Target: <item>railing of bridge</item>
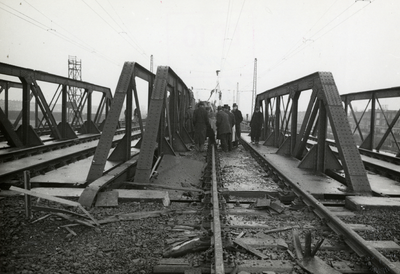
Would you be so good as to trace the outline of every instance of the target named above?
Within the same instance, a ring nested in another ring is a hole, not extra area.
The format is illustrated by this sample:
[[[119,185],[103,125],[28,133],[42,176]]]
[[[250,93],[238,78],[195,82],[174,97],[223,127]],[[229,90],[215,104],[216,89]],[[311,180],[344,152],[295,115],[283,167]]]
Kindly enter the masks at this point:
[[[277,153],[291,156],[301,160],[299,167],[305,168],[324,173],[328,170],[343,170],[348,188],[356,193],[370,194],[371,190],[364,166],[354,140],[339,93],[331,73],[327,72],[318,72],[258,94],[256,98],[256,105],[260,107],[264,113],[264,135],[266,139],[264,145],[278,147]],[[310,99],[305,104],[306,110],[299,129],[298,130],[300,98],[305,91],[311,91]],[[338,157],[332,152],[326,140],[328,126],[332,130],[338,150]],[[317,136],[317,143],[307,152],[309,135]]]
[[[55,139],[72,139],[76,138],[75,127],[79,126],[81,130],[87,133],[99,133],[98,125],[103,114],[106,114],[111,103],[112,95],[109,88],[40,71],[24,68],[3,63],[0,63],[0,75],[19,79],[20,82],[2,79],[0,82],[0,93],[4,92],[4,112],[0,107],[1,131],[10,146],[15,147],[43,145],[37,133],[44,130],[48,130]],[[22,106],[19,113],[14,121],[10,120],[9,109],[9,102],[10,92],[22,92]],[[84,91],[80,101],[74,105],[71,121],[68,121],[67,113],[71,107],[69,99],[68,88],[73,87],[81,89]],[[56,89],[51,100],[46,99],[42,86],[49,87],[49,83],[52,89],[55,85]],[[95,113],[92,102],[92,96],[95,91],[101,94],[100,104]],[[61,104],[61,120],[54,115],[54,109],[57,104]],[[30,110],[32,98],[35,100],[35,105],[34,118]],[[81,115],[86,108],[86,121],[82,122],[85,118]],[[31,120],[35,121],[35,129],[31,124]]]
[[[400,157],[400,97],[400,87],[389,88],[352,93],[341,95],[341,98],[345,106],[345,109],[349,119],[353,134],[357,144],[360,148],[372,151],[383,151],[390,152]],[[386,107],[384,102],[389,100],[392,103],[397,102],[392,109]],[[363,109],[362,111],[357,111],[357,107],[361,107],[360,103]],[[356,108],[354,105],[359,104]]]

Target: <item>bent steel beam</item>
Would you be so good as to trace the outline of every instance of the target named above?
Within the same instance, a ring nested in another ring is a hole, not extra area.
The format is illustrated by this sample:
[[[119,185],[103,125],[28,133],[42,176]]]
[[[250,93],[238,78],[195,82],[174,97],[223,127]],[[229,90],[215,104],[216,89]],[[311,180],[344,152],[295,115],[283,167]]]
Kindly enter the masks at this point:
[[[264,105],[268,113],[266,124],[264,131],[268,138],[264,145],[273,145],[280,148],[277,153],[283,152],[301,160],[299,167],[311,168],[317,172],[324,172],[330,169],[338,169],[342,166],[349,191],[361,194],[370,194],[371,188],[360,155],[353,139],[345,111],[335,83],[332,74],[328,72],[318,72],[258,94],[256,98],[256,104],[260,106]],[[306,90],[313,90],[303,120],[300,121],[298,108],[301,93]],[[336,159],[326,142],[327,126],[331,127],[339,152],[339,159]],[[314,148],[307,152],[306,147],[310,133],[317,134],[318,141]],[[291,106],[281,109],[280,100],[284,97],[289,97],[292,102]],[[276,107],[275,112],[271,106],[274,102]],[[300,122],[300,130],[297,129]]]
[[[126,124],[125,136],[117,146],[116,150],[123,155],[114,155],[114,158],[118,158],[118,160],[126,161],[131,158],[131,124],[128,120],[130,121],[132,116],[132,90],[135,94],[135,98],[137,98],[137,94],[135,80],[135,76],[149,82],[149,91],[154,79],[154,74],[138,64],[134,62],[125,62],[118,82],[111,107],[103,127],[103,131],[90,168],[87,177],[87,182],[92,182],[102,176],[111,147],[112,141],[116,131],[125,98],[127,97],[126,106],[126,117],[129,117]],[[138,100],[135,105],[139,106]]]
[[[154,87],[150,101],[149,112],[148,118],[146,122],[146,130],[143,137],[141,147],[141,153],[139,157],[136,171],[134,181],[143,183],[149,181],[151,174],[154,157],[154,151],[156,151],[156,158],[161,156],[165,153],[170,153],[175,154],[175,151],[187,151],[186,147],[180,133],[184,130],[185,116],[185,111],[191,103],[193,99],[193,95],[191,90],[187,88],[183,81],[168,67],[160,66],[157,70]]]

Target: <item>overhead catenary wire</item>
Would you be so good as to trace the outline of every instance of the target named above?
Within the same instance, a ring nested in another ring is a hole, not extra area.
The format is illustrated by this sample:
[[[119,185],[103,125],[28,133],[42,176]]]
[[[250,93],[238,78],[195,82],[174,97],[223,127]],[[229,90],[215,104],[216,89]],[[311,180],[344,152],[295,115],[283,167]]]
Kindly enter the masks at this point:
[[[51,27],[48,26],[33,18],[33,17],[19,11],[4,3],[0,2],[0,4],[2,4],[8,8],[10,9],[10,10],[0,7],[1,10],[3,10],[16,17],[31,24],[36,27],[59,38],[72,44],[79,47],[84,50],[97,55],[103,59],[119,67],[122,66],[116,61],[111,59],[106,56],[95,51],[93,51],[93,48],[82,44],[57,31]]]
[[[103,10],[113,21],[122,31],[122,32],[117,33],[122,36],[122,33],[126,33],[136,47],[136,48],[138,51],[139,52],[145,56],[147,56],[147,54],[145,52],[139,45],[132,37],[127,29],[121,26],[107,10],[107,9],[104,8],[102,4],[97,1],[99,0],[95,0],[96,2]],[[109,2],[110,5],[116,14],[117,14],[116,10],[112,7],[111,3]],[[122,19],[118,16],[118,17],[122,22],[123,23]],[[123,24],[124,26],[126,25],[124,24]]]
[[[116,34],[123,38],[129,45],[139,53],[143,55],[147,55],[139,49],[130,42],[126,37],[122,36],[120,31],[119,31],[114,27],[102,16],[95,10],[84,0],[81,1],[91,10],[104,22],[113,30],[117,33]]]
[[[353,13],[325,32],[321,35],[315,38],[314,37],[319,33],[325,29],[330,25],[344,13],[350,9],[357,1],[356,1],[349,6],[339,14],[335,16],[335,17],[322,27],[316,32],[314,34],[304,41],[293,50],[293,49],[289,52],[284,55],[277,63],[268,69],[266,70],[269,72],[273,70],[305,49],[313,43],[320,39],[328,33],[332,31],[337,27],[346,21],[365,8],[370,4],[376,0],[371,0],[373,1],[369,1],[369,3]],[[264,76],[265,72],[263,72]],[[365,1],[360,1],[363,2]],[[320,20],[319,18],[318,21]]]
[[[221,71],[223,71],[225,64],[229,55],[229,52],[233,41],[236,33],[237,28],[239,24],[242,13],[246,0],[243,0],[243,1],[238,18],[237,18],[234,30],[231,37],[229,38],[230,42],[229,43],[228,49],[225,56],[223,51],[221,62]],[[224,38],[224,43],[225,45],[225,40],[229,39],[227,38],[226,37],[227,33]]]
[[[95,51],[95,49],[89,45],[84,41],[78,37],[73,33],[69,31],[56,22],[41,11],[38,9],[33,5],[28,2],[28,0],[24,0],[24,2],[30,6],[32,8],[42,15],[50,21],[59,27],[67,33],[72,36],[76,39],[81,42],[81,44],[87,47],[87,48],[93,52]]]

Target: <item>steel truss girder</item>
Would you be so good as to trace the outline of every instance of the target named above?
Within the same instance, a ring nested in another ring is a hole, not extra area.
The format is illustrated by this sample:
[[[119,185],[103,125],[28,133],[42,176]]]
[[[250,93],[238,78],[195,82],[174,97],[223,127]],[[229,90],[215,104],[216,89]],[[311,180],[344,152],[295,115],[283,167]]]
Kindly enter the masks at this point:
[[[279,147],[283,144],[286,147],[281,149],[292,156],[301,159],[303,163],[299,166],[305,166],[310,167],[317,172],[324,172],[328,169],[337,169],[339,166],[339,162],[332,159],[333,155],[327,148],[326,138],[326,134],[328,122],[332,129],[339,153],[339,159],[345,174],[345,179],[349,190],[359,194],[371,194],[371,189],[367,175],[358,150],[355,144],[342,102],[332,75],[330,72],[318,72],[264,92],[257,95],[256,100],[256,104],[262,107],[265,100],[266,115],[270,109],[269,105],[272,99],[288,95],[292,101],[291,108],[285,109],[284,117],[291,117],[290,136],[290,142],[278,141],[284,132],[287,132],[288,125],[284,125],[280,116],[282,111],[280,107],[280,100],[275,105],[276,109],[275,114],[280,117],[274,117],[274,127],[271,134],[266,126],[264,130],[267,136],[274,134],[275,139],[274,146]],[[311,97],[299,132],[297,129],[298,117],[298,102],[301,92],[307,90],[312,90]],[[314,150],[306,156],[304,156],[309,136],[312,132],[317,134],[318,141]],[[265,123],[268,126],[270,117],[267,114]],[[287,110],[291,113],[286,114]],[[267,144],[271,144],[270,140]]]
[[[64,113],[66,108],[66,100],[63,99],[62,106],[62,119],[61,123],[57,125],[50,106],[47,102],[37,81],[58,84],[62,87],[63,98],[66,98],[65,95],[67,86],[82,88],[90,95],[93,91],[100,91],[103,95],[103,100],[107,102],[107,107],[112,98],[111,92],[109,88],[104,87],[85,82],[67,78],[43,72],[15,66],[3,63],[0,63],[0,74],[17,77],[21,80],[21,83],[17,83],[1,80],[1,90],[5,89],[7,102],[8,98],[8,88],[13,87],[22,88],[23,96],[23,108],[16,121],[18,123],[22,118],[22,125],[18,130],[20,141],[24,146],[34,146],[41,143],[42,141],[32,142],[31,138],[39,138],[33,135],[33,130],[29,124],[30,118],[30,100],[35,97],[37,106],[39,106],[43,116],[50,128],[52,132],[52,136],[58,139],[76,138],[76,135],[66,121]],[[91,121],[91,106],[88,105],[88,121]],[[7,116],[7,106],[3,118]],[[9,134],[6,130],[4,134]],[[8,101],[5,105],[8,106]],[[18,141],[13,144],[18,144]],[[38,120],[36,116],[35,120]]]
[[[136,182],[148,182],[150,178],[154,159],[154,151],[156,151],[156,158],[162,157],[163,153],[170,153],[175,154],[175,151],[187,151],[181,132],[185,131],[184,125],[187,106],[188,107],[193,99],[193,93],[176,74],[172,69],[166,66],[159,66],[157,70],[155,81],[146,122],[146,130],[143,135],[140,153],[134,180]]]
[[[371,151],[375,148],[378,152],[381,148],[389,135],[391,133],[400,154],[400,148],[392,130],[398,121],[400,116],[400,106],[391,122],[387,120],[384,112],[380,104],[379,99],[392,98],[400,98],[400,87],[394,87],[390,88],[380,89],[375,90],[365,91],[341,95],[341,99],[345,105],[346,114],[347,114],[349,106],[357,127],[354,129],[358,131],[362,141],[360,148],[366,149]],[[379,141],[375,147],[375,136],[374,132],[376,131],[376,102],[378,104],[386,121],[387,128],[382,137]],[[366,111],[371,102],[370,120],[370,124],[369,133],[365,139],[363,135],[359,126],[359,124],[364,116],[367,112]],[[358,121],[353,109],[352,104],[353,101],[358,101],[361,100],[369,100],[368,103],[361,116]]]
[[[119,142],[115,150],[117,151],[112,157],[121,161],[128,161],[131,157],[131,134],[132,128],[130,123],[133,111],[132,110],[132,90],[133,92],[139,112],[140,125],[142,125],[141,120],[140,110],[135,81],[135,76],[149,82],[149,97],[151,96],[150,92],[154,79],[154,74],[138,64],[134,62],[125,62],[115,91],[113,100],[102,130],[102,135],[99,141],[87,178],[87,182],[92,182],[102,176],[111,146],[113,138],[119,122],[119,116],[120,116],[125,98],[127,98],[126,103],[126,110],[125,114],[127,123],[126,122],[125,134],[124,138]]]

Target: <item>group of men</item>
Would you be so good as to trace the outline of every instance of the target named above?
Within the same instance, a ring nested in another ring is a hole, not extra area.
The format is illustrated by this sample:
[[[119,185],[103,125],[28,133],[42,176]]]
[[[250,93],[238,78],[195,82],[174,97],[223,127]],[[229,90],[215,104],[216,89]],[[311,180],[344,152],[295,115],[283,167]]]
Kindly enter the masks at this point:
[[[238,108],[237,104],[233,104],[233,109],[232,112],[229,105],[225,104],[223,107],[221,106],[218,107],[216,117],[217,139],[219,139],[221,144],[221,148],[223,152],[231,151],[233,148],[238,146],[238,141],[240,137],[241,133],[240,124],[243,120],[242,113]]]
[[[211,144],[215,143],[215,133],[214,129],[216,126],[217,138],[220,140],[222,151],[231,151],[235,146],[237,147],[241,132],[240,128],[240,124],[243,120],[242,114],[237,105],[233,103],[233,109],[231,113],[229,105],[219,106],[216,116],[215,127],[210,123],[209,114],[203,102],[199,102],[198,107],[193,113],[194,139],[196,150],[202,152],[206,138],[209,137],[209,143]]]

